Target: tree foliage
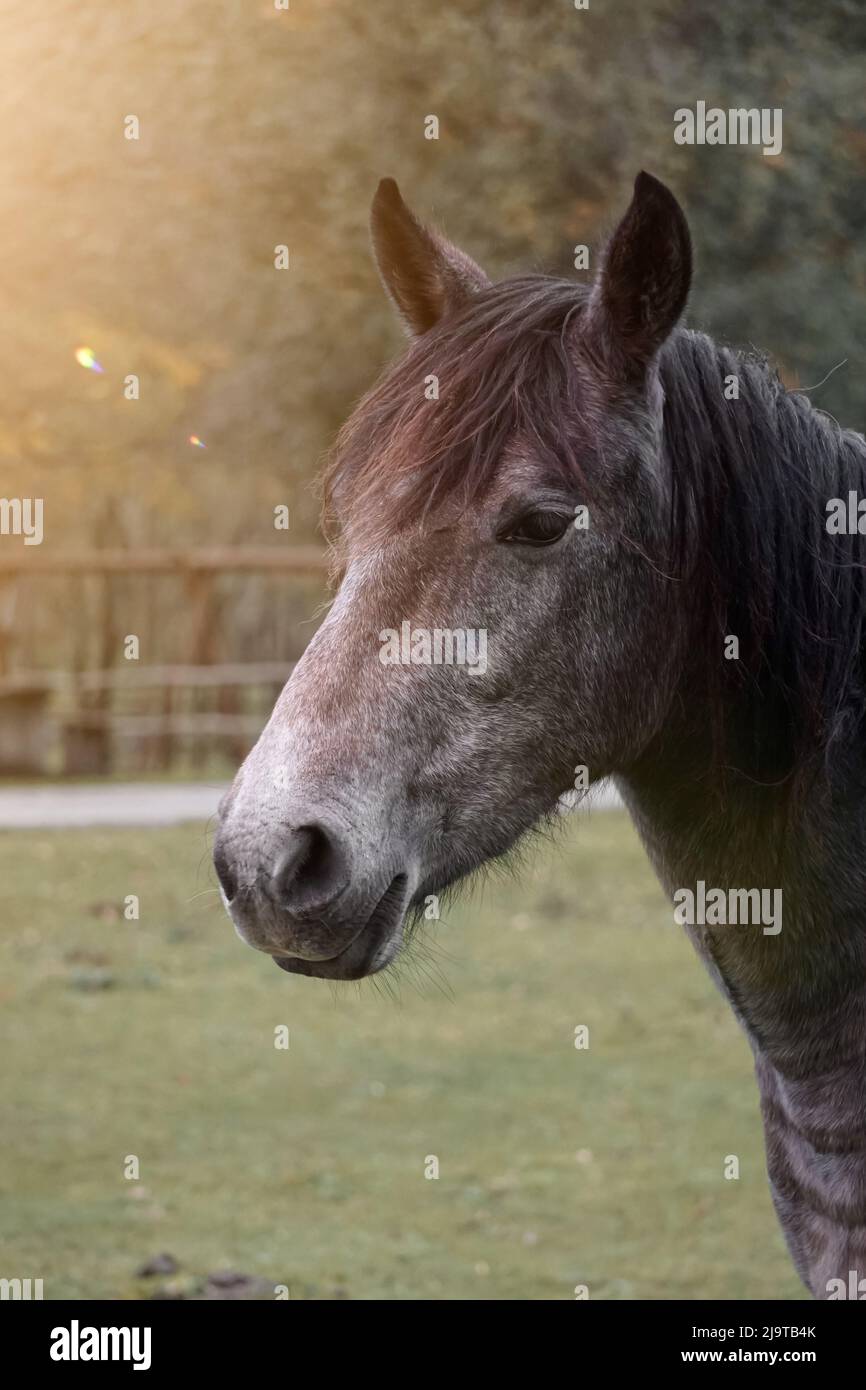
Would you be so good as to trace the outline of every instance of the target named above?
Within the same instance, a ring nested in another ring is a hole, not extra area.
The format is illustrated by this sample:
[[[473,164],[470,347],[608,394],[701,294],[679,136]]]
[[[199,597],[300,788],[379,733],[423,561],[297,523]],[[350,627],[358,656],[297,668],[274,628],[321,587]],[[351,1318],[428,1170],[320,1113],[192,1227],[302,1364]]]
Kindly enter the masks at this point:
[[[130,0],[101,7],[60,0],[49,6],[2,6],[3,208],[0,230],[5,329],[0,346],[5,387],[0,432],[5,491],[46,496],[46,544],[273,542],[272,506],[289,503],[297,540],[315,533],[317,505],[312,481],[335,428],[401,340],[371,266],[366,223],[378,177],[392,174],[417,210],[447,228],[496,278],[522,267],[571,274],[575,243],[595,245],[626,201],[635,172],[644,166],[671,183],[689,212],[698,256],[692,318],[732,343],[756,343],[776,355],[789,382],[811,385],[847,358],[814,399],[846,423],[863,427],[866,125],[862,80],[866,15],[859,0],[719,3],[715,0],[593,0],[581,11],[569,0],[451,0],[432,6],[416,0],[293,0],[286,11],[265,0]],[[673,141],[673,112],[700,99],[722,106],[782,107],[784,152],[773,160],[754,148],[682,147]],[[92,347],[105,372],[84,371],[72,354],[82,342]],[[274,269],[274,247],[289,246],[290,269]],[[140,400],[123,398],[127,375],[140,377]],[[439,140],[424,139],[425,116],[439,117]],[[140,140],[124,138],[124,117],[140,121]]]

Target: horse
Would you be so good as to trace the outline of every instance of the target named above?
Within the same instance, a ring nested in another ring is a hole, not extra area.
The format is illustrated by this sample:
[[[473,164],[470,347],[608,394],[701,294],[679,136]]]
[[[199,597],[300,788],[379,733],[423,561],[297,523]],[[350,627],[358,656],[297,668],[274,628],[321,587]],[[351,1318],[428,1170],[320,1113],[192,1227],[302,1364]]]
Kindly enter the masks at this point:
[[[393,180],[382,180],[372,203],[372,246],[384,286],[408,332],[408,347],[357,407],[338,436],[324,479],[324,516],[334,562],[335,598],[221,805],[213,855],[224,901],[240,937],[294,975],[355,980],[388,967],[423,915],[422,904],[508,852],[531,831],[553,823],[564,793],[613,778],[670,900],[702,905],[676,911],[754,1051],[772,1198],[796,1269],[816,1299],[866,1273],[866,679],[863,656],[866,597],[858,497],[866,497],[866,442],[787,387],[762,356],[731,349],[681,324],[692,279],[692,239],[683,209],[667,186],[643,171],[588,283],[531,274],[493,283],[473,259],[412,213]],[[429,633],[485,632],[487,660],[472,667],[453,644],[435,660]],[[767,894],[780,905],[771,925],[757,907]]]

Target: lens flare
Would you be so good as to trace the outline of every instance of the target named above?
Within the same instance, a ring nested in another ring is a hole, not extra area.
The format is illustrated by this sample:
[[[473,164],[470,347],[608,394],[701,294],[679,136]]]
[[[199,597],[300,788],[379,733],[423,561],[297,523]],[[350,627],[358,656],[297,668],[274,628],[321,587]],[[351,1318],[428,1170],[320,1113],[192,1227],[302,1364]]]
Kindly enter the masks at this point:
[[[188,437],[188,442],[195,447],[204,449],[206,446],[199,436],[193,434]]]
[[[77,362],[84,368],[101,374],[105,370],[96,358],[92,349],[85,346],[79,346],[75,351],[74,355]]]

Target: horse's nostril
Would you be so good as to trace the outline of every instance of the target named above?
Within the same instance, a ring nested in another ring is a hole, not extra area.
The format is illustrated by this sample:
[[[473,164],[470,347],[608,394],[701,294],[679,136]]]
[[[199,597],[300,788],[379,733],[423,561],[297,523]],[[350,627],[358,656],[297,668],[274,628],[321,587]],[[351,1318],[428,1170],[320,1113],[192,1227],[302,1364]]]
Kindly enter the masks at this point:
[[[280,901],[287,897],[293,884],[299,876],[312,850],[314,839],[313,832],[305,826],[291,832],[291,837],[289,843],[279,856],[274,866],[271,876],[271,887],[275,898]]]
[[[213,860],[216,872],[227,901],[231,902],[236,895],[237,887],[237,882],[230,867],[228,859],[222,847],[218,845],[214,848]]]
[[[300,826],[292,831],[290,840],[276,862],[271,877],[271,893],[275,900],[285,907],[307,906],[314,902],[325,903],[334,898],[345,884],[345,859],[334,838],[319,824]]]

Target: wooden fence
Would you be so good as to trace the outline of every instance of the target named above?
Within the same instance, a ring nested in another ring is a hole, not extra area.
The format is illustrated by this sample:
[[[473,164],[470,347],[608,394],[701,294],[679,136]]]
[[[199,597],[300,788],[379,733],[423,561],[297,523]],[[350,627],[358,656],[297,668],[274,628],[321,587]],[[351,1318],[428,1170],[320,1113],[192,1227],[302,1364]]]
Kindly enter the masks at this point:
[[[58,770],[77,775],[106,773],[119,765],[140,768],[169,768],[181,752],[201,764],[215,747],[234,760],[242,757],[259,732],[291,669],[291,662],[215,662],[207,661],[215,580],[230,572],[325,578],[326,553],[314,547],[273,548],[219,548],[184,551],[135,550],[121,551],[0,553],[0,589],[30,575],[100,576],[105,585],[118,575],[154,575],[177,578],[183,585],[184,615],[192,619],[192,662],[148,665],[120,659],[116,665],[90,669],[12,669],[0,674],[0,774],[37,774]]]

